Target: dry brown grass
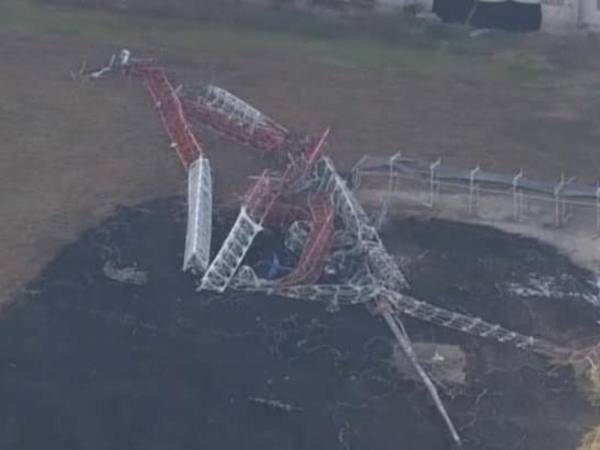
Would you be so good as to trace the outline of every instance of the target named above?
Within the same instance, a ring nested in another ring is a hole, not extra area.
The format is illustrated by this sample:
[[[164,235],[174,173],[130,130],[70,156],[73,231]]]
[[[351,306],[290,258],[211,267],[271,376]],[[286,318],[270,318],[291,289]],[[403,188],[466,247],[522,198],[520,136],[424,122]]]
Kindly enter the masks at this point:
[[[365,153],[390,154],[399,150],[424,159],[441,156],[455,164],[479,164],[493,170],[513,170],[522,166],[527,173],[548,178],[557,177],[563,171],[595,180],[600,159],[597,150],[600,90],[586,52],[579,50],[581,62],[553,40],[544,41],[537,37],[505,37],[483,42],[446,36],[421,38],[389,47],[366,39],[328,39],[227,27],[219,24],[140,18],[130,15],[51,9],[22,0],[8,0],[0,5],[0,56],[3,68],[0,74],[0,143],[0,179],[2,183],[0,235],[0,297],[8,299],[12,290],[39,271],[61,246],[77,237],[81,230],[109,214],[116,204],[133,204],[145,199],[183,191],[184,176],[166,144],[159,122],[141,87],[119,78],[84,84],[73,82],[67,74],[83,59],[98,63],[117,47],[128,46],[139,52],[160,57],[186,82],[213,81],[246,98],[282,122],[313,133],[330,124],[335,135],[329,151],[344,169]],[[201,137],[215,166],[219,198],[230,198],[242,190],[246,175],[257,172],[261,163],[253,154],[203,133]],[[516,56],[507,57],[507,46]]]
[[[600,425],[596,428],[585,435],[580,446],[578,450],[600,450]]]

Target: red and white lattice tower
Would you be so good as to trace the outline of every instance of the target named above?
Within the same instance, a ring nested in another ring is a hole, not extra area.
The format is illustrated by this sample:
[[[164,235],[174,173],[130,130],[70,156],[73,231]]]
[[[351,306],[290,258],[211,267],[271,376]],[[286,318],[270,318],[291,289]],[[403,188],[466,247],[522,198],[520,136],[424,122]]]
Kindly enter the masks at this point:
[[[289,187],[298,184],[311,170],[322,154],[330,130],[326,130],[318,140],[311,142],[301,153],[300,161],[289,162],[282,174],[275,173],[265,170],[261,176],[249,191],[235,223],[220,250],[202,278],[200,289],[204,289],[222,292],[228,287],[252,244],[257,234],[261,231],[263,223],[268,216],[275,203]],[[333,215],[321,214],[322,208],[315,206],[316,217],[320,222],[313,229],[320,230],[310,241],[311,247],[301,259],[302,265],[301,273],[315,277],[306,268],[311,267],[313,261],[318,268],[323,264],[311,258],[322,258],[332,233],[327,232],[333,220]]]
[[[112,62],[127,74],[141,79],[146,87],[160,116],[164,128],[171,141],[170,145],[176,152],[183,166],[188,172],[188,216],[186,237],[183,266],[183,270],[191,270],[197,273],[202,273],[207,269],[209,262],[212,231],[212,179],[209,161],[205,156],[203,150],[188,121],[188,113],[165,69],[146,62],[133,60],[128,50],[122,50],[118,59],[113,58]]]

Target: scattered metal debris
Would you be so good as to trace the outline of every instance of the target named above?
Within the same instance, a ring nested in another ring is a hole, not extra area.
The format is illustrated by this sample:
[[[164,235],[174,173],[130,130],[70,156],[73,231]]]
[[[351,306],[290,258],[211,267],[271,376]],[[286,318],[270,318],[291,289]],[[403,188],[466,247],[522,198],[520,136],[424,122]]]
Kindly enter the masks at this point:
[[[322,155],[329,136],[329,128],[318,137],[302,136],[291,132],[231,93],[212,84],[191,93],[183,87],[175,89],[166,71],[147,60],[133,59],[129,51],[123,49],[118,57],[114,55],[106,67],[91,73],[90,77],[97,79],[112,71],[142,78],[153,99],[172,144],[188,173],[188,224],[183,268],[191,270],[202,276],[199,289],[221,293],[230,288],[304,300],[324,302],[332,312],[343,306],[362,303],[387,324],[407,360],[426,388],[456,445],[461,445],[461,439],[441,400],[436,387],[418,359],[400,318],[405,315],[468,334],[494,340],[565,361],[572,357],[573,351],[532,336],[527,336],[477,318],[439,307],[412,297],[409,282],[385,248],[377,230],[385,218],[390,199],[385,200],[378,218],[372,222],[330,159]],[[238,217],[215,257],[209,265],[212,206],[210,166],[194,133],[198,127],[208,127],[240,142],[273,155],[280,167],[264,171],[244,197]],[[256,237],[266,227],[279,228],[286,236],[285,245],[297,258],[296,266],[284,276],[268,279],[259,277],[252,267],[242,264]],[[136,284],[147,280],[137,270],[116,269],[108,262],[103,271],[111,278]],[[303,410],[276,400],[251,396],[248,401],[286,412]],[[441,161],[430,166],[431,179],[435,180],[436,171]],[[335,274],[335,282],[318,283],[329,274]],[[397,154],[390,161],[388,170],[392,173]]]
[[[135,267],[117,267],[113,261],[107,261],[103,266],[103,274],[112,280],[122,283],[137,285],[145,285],[148,281],[148,277],[145,271],[143,271]]]
[[[259,405],[275,410],[287,413],[292,413],[303,412],[305,409],[298,407],[285,403],[279,400],[265,398],[259,397],[248,397],[248,402]]]

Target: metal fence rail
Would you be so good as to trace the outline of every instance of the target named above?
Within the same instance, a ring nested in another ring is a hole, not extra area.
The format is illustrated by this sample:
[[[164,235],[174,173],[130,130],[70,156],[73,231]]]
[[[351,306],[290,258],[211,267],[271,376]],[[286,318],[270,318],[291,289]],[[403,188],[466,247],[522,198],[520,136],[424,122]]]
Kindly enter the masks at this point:
[[[387,159],[376,157],[364,157],[354,167],[351,173],[356,187],[367,177],[384,177],[387,181],[386,189],[388,193],[381,210],[387,211],[389,201],[402,183],[406,186],[417,187],[426,192],[427,198],[421,202],[428,207],[434,207],[441,199],[441,193],[452,194],[462,194],[466,196],[468,213],[475,215],[480,214],[480,197],[484,195],[502,197],[511,202],[512,220],[519,222],[526,220],[528,211],[542,211],[550,212],[552,216],[552,223],[556,228],[565,226],[575,217],[591,219],[596,232],[600,232],[600,182],[595,185],[578,183],[575,177],[566,178],[564,175],[554,183],[527,178],[522,169],[511,175],[484,171],[478,165],[472,169],[463,169],[444,164],[441,159],[431,162],[403,158],[399,153]]]

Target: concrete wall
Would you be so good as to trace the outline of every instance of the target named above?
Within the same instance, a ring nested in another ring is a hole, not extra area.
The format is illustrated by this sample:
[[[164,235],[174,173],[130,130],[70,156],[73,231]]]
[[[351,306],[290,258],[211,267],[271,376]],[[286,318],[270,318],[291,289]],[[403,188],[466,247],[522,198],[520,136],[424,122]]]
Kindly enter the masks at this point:
[[[585,28],[596,30],[600,30],[600,0],[580,0],[580,25]]]
[[[565,33],[574,31],[578,28],[579,10],[579,0],[541,0],[542,14],[542,23],[541,30],[552,33]]]
[[[561,33],[570,32],[580,29],[586,29],[600,31],[600,0],[542,0],[542,13],[543,19],[542,26],[542,30],[553,33],[557,32]]]
[[[588,29],[600,31],[600,0],[540,0],[542,11],[542,23],[541,27],[542,31],[555,34],[565,34],[575,32],[581,29]],[[423,11],[431,11],[433,7],[433,0],[375,0],[375,9],[381,12],[396,12],[409,6],[418,5]],[[305,0],[293,0],[298,5],[307,5],[312,2]],[[260,2],[266,0],[245,0],[248,1]]]
[[[542,14],[542,31],[561,34],[574,32],[582,28],[600,31],[600,0],[541,0]],[[410,5],[418,4],[427,11],[431,11],[433,4],[433,0],[376,0],[376,8],[381,11],[392,11],[400,9]]]

